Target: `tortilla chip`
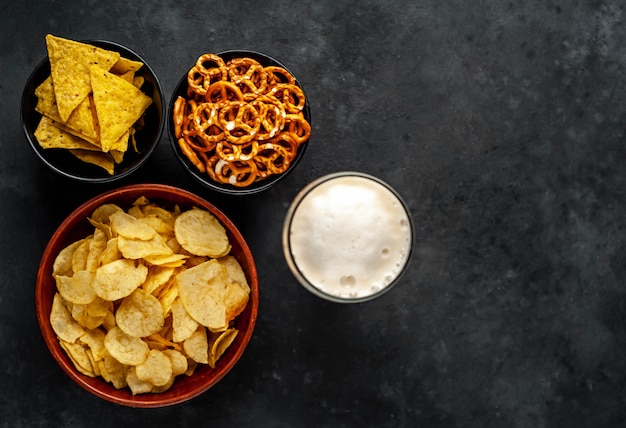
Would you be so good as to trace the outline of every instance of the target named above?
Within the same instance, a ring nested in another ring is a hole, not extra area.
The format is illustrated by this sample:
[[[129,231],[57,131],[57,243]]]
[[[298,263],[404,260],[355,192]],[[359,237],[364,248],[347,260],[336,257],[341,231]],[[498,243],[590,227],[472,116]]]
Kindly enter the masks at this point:
[[[62,125],[43,115],[34,134],[41,147],[45,149],[52,149],[56,148],[67,149],[80,149],[88,151],[96,151],[100,149],[87,141],[68,132],[62,128]]]
[[[87,96],[70,115],[64,125],[75,132],[70,132],[79,137],[85,137],[85,139],[91,139],[92,144],[98,145],[96,141],[98,136],[89,98]],[[38,100],[35,110],[41,114],[61,123],[62,120],[58,110],[51,76],[49,76],[43,83],[36,88],[35,93]]]
[[[61,122],[65,123],[74,109],[85,99],[91,90],[89,70],[91,66],[96,66],[104,70],[108,70],[121,58],[119,53],[107,50],[91,45],[58,37],[48,34],[46,38],[46,42],[56,100]]]
[[[84,150],[80,149],[71,149],[70,152],[79,159],[84,162],[92,164],[100,167],[104,169],[111,175],[114,173],[115,162],[113,158],[109,153],[105,153],[97,151]]]
[[[97,66],[90,67],[91,85],[93,92],[93,97],[100,129],[100,139],[102,150],[107,153],[111,148],[119,149],[115,144],[143,114],[153,100],[133,85],[122,78],[107,71]]]
[[[135,72],[143,66],[143,62],[131,60],[127,58],[120,57],[110,70],[112,73],[116,74],[121,75],[125,74],[129,72]]]

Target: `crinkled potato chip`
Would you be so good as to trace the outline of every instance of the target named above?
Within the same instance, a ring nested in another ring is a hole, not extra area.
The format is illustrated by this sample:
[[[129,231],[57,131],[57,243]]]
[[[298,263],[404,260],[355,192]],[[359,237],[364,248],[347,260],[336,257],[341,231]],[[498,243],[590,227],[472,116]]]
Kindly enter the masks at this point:
[[[171,249],[160,235],[156,234],[151,238],[147,240],[132,238],[127,238],[121,235],[118,236],[118,247],[124,257],[128,259],[140,259],[157,258],[163,256],[169,256],[173,254]]]
[[[179,297],[172,302],[171,308],[172,318],[173,340],[175,342],[181,342],[189,338],[197,329],[199,325],[197,321],[190,316]]]
[[[87,376],[92,377],[96,376],[92,365],[91,360],[87,353],[87,349],[81,344],[76,342],[69,342],[61,340],[60,342],[61,346],[65,351],[74,364],[78,371]]]
[[[208,341],[206,329],[204,327],[200,326],[190,337],[183,342],[183,348],[186,355],[195,362],[203,364],[208,364]]]
[[[50,317],[51,326],[58,337],[64,341],[72,343],[82,335],[84,334],[85,330],[77,321],[73,319],[70,312],[67,308],[60,294],[56,293],[54,294],[52,307]]]
[[[53,266],[53,275],[71,276],[73,273],[73,255],[76,249],[86,241],[88,240],[85,238],[74,242],[63,249],[59,253],[55,259]]]
[[[192,209],[182,213],[176,218],[174,230],[176,238],[182,247],[192,254],[200,256],[207,256],[215,258],[226,255],[230,250],[230,244],[225,229],[213,215],[207,211],[198,209]]]
[[[171,359],[159,350],[153,349],[149,351],[148,356],[144,362],[135,366],[137,377],[141,380],[148,382],[155,386],[165,386],[173,375]]]
[[[226,306],[224,301],[226,272],[224,267],[214,259],[178,273],[175,278],[181,300],[188,313],[199,323],[213,331],[221,331],[227,328],[226,311]]]
[[[120,299],[129,295],[143,283],[147,276],[147,267],[141,264],[137,264],[134,260],[124,259],[119,259],[100,267],[96,270],[95,277],[92,285],[97,295],[104,299],[112,301]]]
[[[208,363],[210,367],[215,368],[216,363],[223,354],[234,341],[238,334],[238,330],[232,328],[220,333],[212,333],[209,342],[209,359]]]
[[[115,314],[117,325],[127,334],[134,337],[145,337],[157,333],[164,326],[164,318],[161,304],[157,298],[141,289],[136,289],[133,293],[123,300]]]
[[[122,364],[133,365],[141,364],[148,357],[149,349],[148,345],[141,338],[129,336],[122,330],[118,327],[114,327],[105,335],[105,346],[108,352],[118,361]]]
[[[123,237],[131,239],[149,240],[153,238],[157,233],[154,229],[137,218],[122,211],[113,212],[109,217],[109,219],[112,231]]]
[[[168,211],[141,196],[127,211],[115,204],[103,204],[87,219],[94,229],[93,233],[64,247],[55,258],[52,273],[57,285],[50,317],[50,322],[61,346],[78,371],[89,376],[98,376],[116,388],[129,388],[133,394],[156,393],[168,390],[180,375],[192,375],[199,363],[213,367],[239,334],[230,322],[247,306],[250,290],[242,267],[233,256],[221,254],[231,243],[220,243],[219,258],[206,255],[196,255],[184,248],[177,236],[182,236],[188,248],[206,248],[209,241],[221,241],[222,232],[215,230],[214,217],[208,218],[197,208],[182,212],[177,206]],[[200,228],[199,236],[189,239],[195,229]],[[208,223],[213,230],[208,233],[203,229]]]
[[[91,285],[94,277],[94,273],[87,270],[81,270],[76,272],[71,276],[55,276],[57,288],[61,296],[67,301],[78,304],[87,304],[93,302],[98,297],[95,291]]]
[[[149,382],[144,381],[139,378],[136,373],[136,367],[134,366],[127,371],[125,380],[131,391],[133,395],[143,394],[147,393],[152,392],[154,386]]]

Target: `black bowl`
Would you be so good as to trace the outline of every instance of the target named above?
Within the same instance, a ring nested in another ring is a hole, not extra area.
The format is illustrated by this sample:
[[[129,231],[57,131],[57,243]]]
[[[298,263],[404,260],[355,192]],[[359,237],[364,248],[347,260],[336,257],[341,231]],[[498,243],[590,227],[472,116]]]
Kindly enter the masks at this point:
[[[144,65],[135,74],[144,78],[144,83],[141,89],[145,94],[151,97],[153,101],[146,111],[144,117],[144,126],[135,133],[138,153],[131,147],[126,153],[122,162],[115,167],[115,173],[111,175],[101,168],[81,161],[66,150],[48,149],[44,150],[39,144],[34,134],[42,115],[35,110],[37,99],[34,93],[36,88],[50,75],[50,63],[48,57],[44,58],[35,68],[28,79],[22,95],[21,106],[21,124],[26,137],[35,153],[45,165],[60,175],[83,182],[101,183],[114,181],[127,176],[143,165],[154,151],[162,135],[165,123],[164,98],[163,91],[157,76],[145,60],[136,53],[125,46],[109,41],[95,40],[84,42],[106,49],[119,52],[125,58],[137,61],[141,61]]]
[[[182,152],[175,137],[174,124],[172,114],[176,100],[180,96],[186,97],[188,87],[187,76],[193,64],[185,70],[170,99],[167,122],[171,146],[177,158],[186,170],[199,182],[208,188],[225,194],[236,195],[247,195],[259,193],[272,187],[291,173],[303,157],[309,142],[305,142],[300,145],[297,155],[291,162],[288,169],[283,173],[269,176],[246,187],[240,187],[215,181],[206,173],[200,172]],[[263,53],[247,50],[230,50],[216,53],[226,62],[234,58],[241,58],[245,57],[254,59],[264,66],[278,66],[283,68],[293,75],[296,80],[296,85],[305,93],[306,101],[303,111],[304,118],[311,124],[311,115],[309,101],[305,90],[294,74],[281,62]]]

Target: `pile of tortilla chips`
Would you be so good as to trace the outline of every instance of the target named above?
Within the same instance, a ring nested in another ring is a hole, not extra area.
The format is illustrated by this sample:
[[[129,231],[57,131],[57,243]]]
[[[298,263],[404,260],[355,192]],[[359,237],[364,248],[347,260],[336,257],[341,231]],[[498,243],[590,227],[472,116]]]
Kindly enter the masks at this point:
[[[36,111],[43,115],[34,135],[43,149],[66,149],[82,161],[99,166],[112,175],[115,171],[115,165],[121,163],[132,139],[134,150],[137,150],[134,133],[141,124],[144,113],[153,100],[140,90],[144,81],[143,77],[135,75],[144,63],[121,57],[120,53],[104,49],[88,44],[53,36],[47,34],[46,41],[51,74],[35,91],[37,99]]]
[[[50,323],[62,347],[79,372],[90,377],[99,376],[117,388],[129,387],[133,394],[162,392],[170,388],[178,375],[191,375],[200,363],[213,367],[239,334],[233,320],[248,306],[250,288],[240,264],[230,253],[231,246],[225,230],[215,217],[207,211],[195,208],[183,212],[177,207],[167,210],[141,197],[126,211],[117,205],[108,203],[96,208],[88,220],[94,228],[93,233],[65,247],[55,258],[52,274],[57,285],[50,316]]]

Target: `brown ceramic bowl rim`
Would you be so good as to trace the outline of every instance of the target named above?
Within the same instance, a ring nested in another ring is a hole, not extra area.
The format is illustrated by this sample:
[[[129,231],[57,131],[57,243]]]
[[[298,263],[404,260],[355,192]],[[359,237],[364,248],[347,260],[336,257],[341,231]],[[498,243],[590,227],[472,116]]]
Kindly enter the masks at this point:
[[[176,187],[160,184],[133,184],[105,192],[86,201],[71,213],[60,225],[49,240],[41,259],[36,278],[35,301],[37,319],[44,340],[53,357],[65,373],[81,387],[91,393],[110,402],[131,407],[151,408],[168,406],[184,402],[201,394],[216,384],[231,370],[241,357],[251,338],[256,322],[259,301],[258,276],[252,253],[240,232],[228,217],[211,203],[192,193]],[[96,207],[104,203],[116,203],[123,207],[130,204],[140,196],[144,196],[153,202],[173,205],[178,204],[183,210],[195,206],[209,210],[222,224],[226,229],[233,246],[232,254],[245,264],[244,270],[249,275],[250,299],[245,310],[236,320],[236,325],[241,329],[235,341],[218,362],[215,369],[203,365],[191,376],[182,376],[177,380],[172,388],[166,392],[153,394],[132,395],[128,388],[118,390],[100,378],[92,378],[79,373],[60,346],[49,320],[51,305],[43,302],[51,302],[53,292],[56,288],[52,282],[52,265],[58,251],[75,240],[85,236],[82,230],[87,230],[89,224],[86,219]],[[189,390],[182,390],[176,382],[190,386]]]

